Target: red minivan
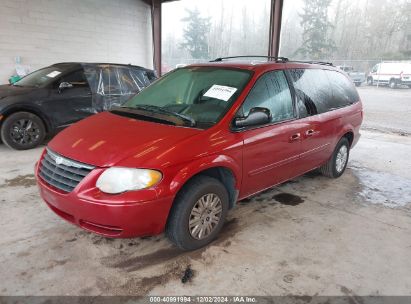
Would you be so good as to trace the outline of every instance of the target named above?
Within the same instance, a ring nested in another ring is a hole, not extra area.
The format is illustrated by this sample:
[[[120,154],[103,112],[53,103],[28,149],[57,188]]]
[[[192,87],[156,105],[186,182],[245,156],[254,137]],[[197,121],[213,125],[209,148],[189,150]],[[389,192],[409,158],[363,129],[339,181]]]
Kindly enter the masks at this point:
[[[87,118],[64,130],[49,143],[36,166],[36,174],[42,198],[55,213],[66,220],[87,230],[109,237],[126,238],[158,234],[164,231],[171,241],[182,249],[192,250],[210,243],[222,229],[228,210],[236,205],[237,201],[318,168],[324,175],[334,178],[341,176],[346,168],[350,150],[359,139],[359,131],[363,116],[360,98],[353,84],[344,72],[326,63],[297,62],[278,57],[265,62],[240,62],[219,58],[214,62],[193,65],[171,71],[120,107]]]

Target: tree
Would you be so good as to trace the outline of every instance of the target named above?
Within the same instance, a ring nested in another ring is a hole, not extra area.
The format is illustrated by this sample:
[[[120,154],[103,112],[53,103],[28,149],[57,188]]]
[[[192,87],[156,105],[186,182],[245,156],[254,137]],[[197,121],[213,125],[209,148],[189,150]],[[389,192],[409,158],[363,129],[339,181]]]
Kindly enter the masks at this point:
[[[312,59],[320,59],[329,58],[336,48],[334,41],[330,38],[331,30],[334,27],[328,19],[328,9],[332,0],[305,0],[302,14],[300,14],[301,21],[301,25],[303,29],[303,41],[301,46],[296,52],[295,56],[301,55],[305,58],[309,57]]]
[[[186,9],[188,16],[180,20],[187,23],[183,34],[184,42],[180,44],[180,47],[189,51],[192,57],[196,59],[205,59],[209,57],[208,44],[208,35],[210,31],[210,18],[206,17],[201,17],[199,10],[196,8],[193,10]]]

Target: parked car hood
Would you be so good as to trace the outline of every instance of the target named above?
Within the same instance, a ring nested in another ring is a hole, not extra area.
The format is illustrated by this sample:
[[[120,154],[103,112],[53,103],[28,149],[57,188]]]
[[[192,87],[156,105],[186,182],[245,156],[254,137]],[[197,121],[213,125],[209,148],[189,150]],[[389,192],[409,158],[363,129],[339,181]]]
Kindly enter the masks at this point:
[[[22,87],[11,85],[0,85],[0,99],[5,98],[3,97],[14,96],[23,95],[31,92],[37,88],[27,87]]]
[[[181,144],[188,139],[203,132],[202,130],[190,128],[179,127],[129,118],[121,116],[108,112],[104,112],[90,117],[79,122],[67,128],[57,135],[48,145],[50,149],[68,158],[99,167],[120,166],[149,167],[160,166],[159,155],[164,155],[168,151],[177,145]]]

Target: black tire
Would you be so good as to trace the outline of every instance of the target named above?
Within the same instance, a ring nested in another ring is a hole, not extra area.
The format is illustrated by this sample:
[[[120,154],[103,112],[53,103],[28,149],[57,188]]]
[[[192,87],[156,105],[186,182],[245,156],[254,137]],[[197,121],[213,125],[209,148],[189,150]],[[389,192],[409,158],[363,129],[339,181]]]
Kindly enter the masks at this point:
[[[43,142],[46,134],[45,126],[42,120],[36,115],[29,112],[16,112],[7,117],[3,123],[1,129],[1,138],[4,143],[9,147],[13,149],[20,150],[25,150],[33,148],[37,146]]]
[[[362,86],[361,85],[361,83],[359,82],[355,82],[355,86],[358,87]]]
[[[389,87],[392,89],[396,89],[397,87],[397,81],[395,79],[391,79],[389,82]]]
[[[372,86],[373,86],[373,78],[371,77],[370,76],[367,80],[367,85]]]
[[[407,85],[409,86],[407,87],[411,89],[411,85]]]
[[[226,189],[223,184],[216,179],[211,177],[199,175],[190,180],[177,195],[169,215],[165,232],[170,241],[183,250],[194,250],[202,247],[213,241],[217,236],[223,226],[229,207],[229,197]],[[189,222],[192,217],[192,211],[194,207],[200,199],[209,194],[215,194],[220,200],[222,209],[218,223],[214,227],[211,231],[208,236],[202,239],[197,239],[193,237],[189,227]]]
[[[341,176],[344,172],[346,168],[348,161],[349,157],[350,145],[348,139],[344,136],[338,143],[330,159],[324,165],[319,168],[320,172],[325,176],[332,178],[337,178]],[[337,159],[339,152],[342,148],[343,147],[347,148],[346,149],[346,153],[347,153],[345,162],[343,166],[340,170],[338,170]]]

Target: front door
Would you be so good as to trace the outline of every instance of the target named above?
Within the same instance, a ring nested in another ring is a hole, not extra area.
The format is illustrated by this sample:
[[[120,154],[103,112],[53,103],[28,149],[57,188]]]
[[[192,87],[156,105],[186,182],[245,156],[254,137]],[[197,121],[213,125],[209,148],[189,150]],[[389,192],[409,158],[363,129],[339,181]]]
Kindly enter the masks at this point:
[[[95,113],[95,111],[92,106],[92,94],[88,83],[85,77],[83,70],[78,70],[63,76],[54,83],[51,89],[49,99],[43,104],[51,114],[52,113],[52,119],[56,127],[63,127],[82,119]],[[64,81],[72,86],[60,90],[59,85]]]
[[[243,111],[242,115],[246,116],[251,108],[258,107],[268,108],[272,115],[271,123],[265,126],[242,131],[244,145],[243,148],[243,175],[242,190],[240,196],[245,197],[279,183],[295,176],[299,170],[298,166],[301,149],[301,123],[295,118],[297,117],[292,97],[287,80],[283,71],[272,71],[261,76],[256,82],[246,99],[241,109]]]

